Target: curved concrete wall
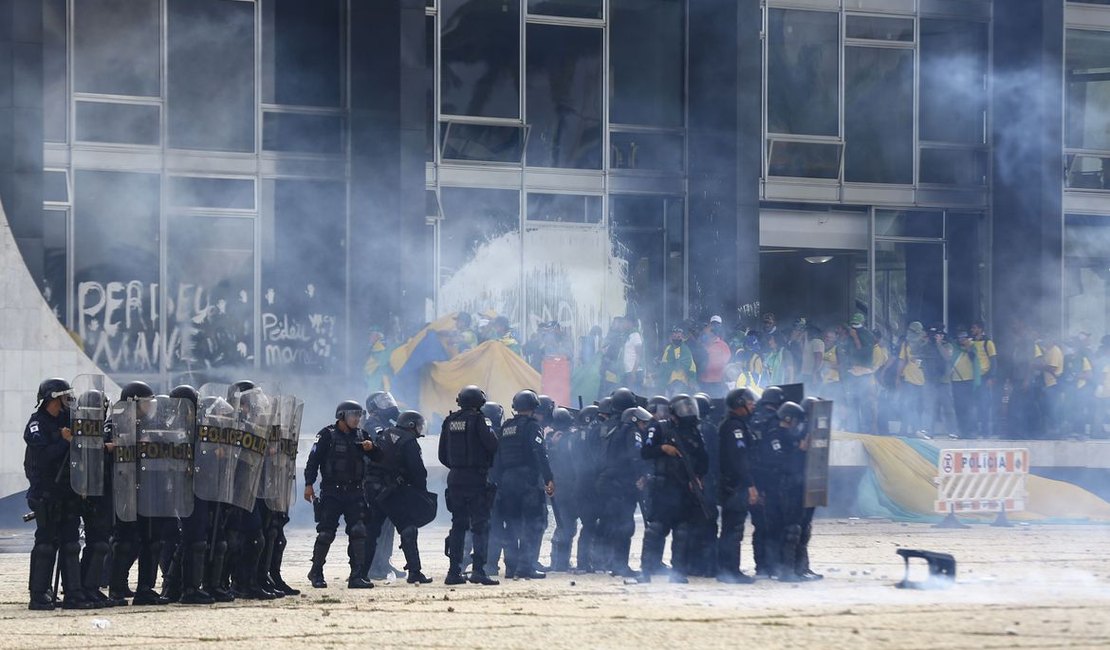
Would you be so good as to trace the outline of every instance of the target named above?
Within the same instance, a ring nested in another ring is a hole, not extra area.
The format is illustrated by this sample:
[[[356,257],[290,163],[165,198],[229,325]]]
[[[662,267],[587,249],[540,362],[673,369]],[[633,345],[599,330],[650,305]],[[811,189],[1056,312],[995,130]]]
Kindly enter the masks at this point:
[[[56,376],[68,379],[78,375],[101,372],[71,337],[47,305],[25,264],[14,238],[0,199],[0,498],[26,488],[23,464],[25,446],[21,437],[27,420],[34,408],[37,386],[43,378]],[[118,388],[108,379],[109,393],[118,395]]]

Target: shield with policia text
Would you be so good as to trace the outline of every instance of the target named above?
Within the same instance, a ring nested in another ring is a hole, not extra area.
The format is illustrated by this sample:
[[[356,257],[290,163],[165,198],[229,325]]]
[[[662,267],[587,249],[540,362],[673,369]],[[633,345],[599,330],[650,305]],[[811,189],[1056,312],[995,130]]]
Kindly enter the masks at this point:
[[[291,505],[296,481],[296,460],[301,421],[303,413],[303,401],[292,395],[283,395],[273,398],[273,407],[270,442],[266,453],[260,494],[269,509],[276,512],[287,513]]]
[[[806,412],[806,434],[807,444],[805,474],[805,508],[828,506],[829,470],[829,459],[833,402],[828,400],[805,400]]]
[[[137,441],[136,458],[138,466],[137,512],[140,516],[149,517],[184,518],[192,514],[194,504],[192,480],[193,474],[194,436],[196,421],[194,406],[190,400],[159,395],[153,398],[139,400],[137,412]]]
[[[72,439],[70,443],[69,457],[71,489],[80,497],[94,497],[103,496],[105,483],[104,428],[108,403],[105,391],[105,376],[89,374],[76,376],[71,383],[73,390],[67,397],[67,405],[71,418]]]
[[[124,522],[134,522],[137,518],[138,465],[136,461],[138,429],[138,415],[139,403],[135,400],[123,400],[113,404],[110,411],[112,452],[112,473],[113,505],[116,518]]]
[[[218,503],[233,503],[233,475],[237,463],[235,446],[230,444],[236,411],[226,400],[229,386],[225,384],[210,384],[201,385],[197,417],[198,430],[194,452],[194,476],[193,487],[195,496],[206,501]]]
[[[194,491],[199,498],[233,505],[248,511],[252,510],[258,494],[266,450],[269,442],[272,407],[271,401],[259,387],[242,392],[234,386],[227,387],[224,399],[218,396],[211,385],[207,384],[201,390],[202,410],[195,457]]]

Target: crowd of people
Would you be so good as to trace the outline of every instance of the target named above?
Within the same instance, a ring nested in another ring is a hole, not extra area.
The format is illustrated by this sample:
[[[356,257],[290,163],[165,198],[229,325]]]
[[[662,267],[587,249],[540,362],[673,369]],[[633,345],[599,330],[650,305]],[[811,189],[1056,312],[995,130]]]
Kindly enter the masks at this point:
[[[448,470],[444,499],[452,520],[444,551],[451,562],[444,583],[496,585],[503,568],[505,578],[542,579],[548,571],[606,572],[629,581],[648,582],[661,575],[679,584],[701,575],[729,583],[748,583],[756,579],[740,571],[744,523],[751,515],[755,575],[789,582],[819,579],[809,568],[807,547],[814,510],[805,503],[807,449],[812,432],[806,425],[814,399],[795,404],[776,386],[758,396],[748,388],[734,388],[720,401],[703,393],[643,398],[624,386],[583,409],[573,411],[528,388],[513,396],[511,417],[476,386],[466,386],[457,396],[458,409],[443,419],[438,458]],[[244,599],[268,600],[299,593],[282,578],[282,569],[302,403],[288,396],[268,396],[249,380],[226,386],[180,387],[158,396],[142,381],[127,384],[114,404],[100,388],[77,393],[65,379],[48,379],[39,386],[37,408],[25,428],[27,497],[36,529],[29,574],[30,610],[87,609],[125,605],[206,604]],[[319,430],[304,469],[304,498],[313,504],[317,531],[308,578],[313,588],[327,588],[323,567],[342,518],[348,540],[349,589],[373,588],[374,561],[388,521],[399,534],[409,584],[433,582],[422,570],[418,530],[436,518],[438,497],[427,490],[427,472],[418,443],[426,421],[417,411],[401,411],[389,392],[376,392],[363,403],[348,400],[337,404],[334,422]],[[629,566],[637,507],[645,523],[639,570]],[[549,566],[540,565],[540,548],[551,514],[555,520]],[[56,561],[64,599],[50,583]],[[662,558],[668,535],[672,541],[669,567]],[[131,569],[137,562],[137,587],[130,589]],[[385,563],[392,552],[391,534],[385,544]]]

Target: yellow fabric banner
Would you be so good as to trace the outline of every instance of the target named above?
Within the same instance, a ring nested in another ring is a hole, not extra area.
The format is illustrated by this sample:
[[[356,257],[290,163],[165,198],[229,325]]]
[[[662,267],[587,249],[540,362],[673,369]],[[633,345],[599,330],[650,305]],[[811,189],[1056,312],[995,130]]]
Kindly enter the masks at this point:
[[[506,418],[510,417],[511,410],[510,406],[513,395],[524,388],[539,391],[541,383],[541,375],[520,357],[499,341],[490,340],[447,361],[433,363],[421,382],[421,411],[427,418],[443,417],[457,408],[455,401],[459,390],[470,383],[483,388],[489,400],[498,402],[505,408]]]

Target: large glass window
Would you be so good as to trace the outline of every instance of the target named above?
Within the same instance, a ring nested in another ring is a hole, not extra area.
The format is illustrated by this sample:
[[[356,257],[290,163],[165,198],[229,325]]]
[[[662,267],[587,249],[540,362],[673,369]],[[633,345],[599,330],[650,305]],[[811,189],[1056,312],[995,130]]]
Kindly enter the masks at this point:
[[[538,24],[529,24],[527,30],[527,121],[531,129],[527,149],[528,166],[601,169],[602,160],[602,139],[601,54],[603,33],[601,29]]]
[[[201,369],[209,367],[251,365],[254,359],[254,219],[175,215],[169,222],[167,272],[168,363],[171,369]]]
[[[610,0],[610,120],[616,123],[674,127],[680,127],[684,125],[685,5],[684,0]]]
[[[599,19],[603,18],[603,11],[602,0],[527,0],[529,13],[534,14],[572,17],[576,18]]]
[[[43,110],[44,138],[46,142],[67,142],[68,103],[67,76],[67,23],[66,0],[43,0]]]
[[[922,19],[920,46],[920,132],[922,140],[969,144],[981,144],[985,142],[985,118],[988,102],[986,79],[988,72],[988,30],[986,24],[934,19]]]
[[[836,13],[794,10],[771,9],[768,18],[768,70],[767,75],[768,129],[770,133],[801,135],[839,136],[838,92],[839,84],[839,17]]]
[[[440,234],[439,311],[443,313],[461,309],[474,313],[490,310],[508,317],[511,322],[519,322],[521,283],[521,242],[519,193],[514,190],[443,187],[440,192],[443,217]]]
[[[160,364],[161,341],[158,336],[159,309],[160,177],[155,174],[76,170],[74,181],[74,249],[72,255],[76,288],[75,323],[79,337],[92,360],[112,372],[158,371]]]
[[[1065,74],[1066,92],[1066,121],[1065,138],[1067,148],[1110,150],[1110,32],[1067,29]]]
[[[1065,261],[1064,265],[1065,279],[1064,294],[1066,298],[1066,334],[1073,335],[1084,330],[1092,335],[1095,342],[1104,335],[1110,334],[1110,248],[1105,244],[1110,238],[1110,218],[1103,216],[1069,216],[1066,221],[1064,239]]]
[[[909,184],[913,182],[913,112],[914,90],[913,49],[854,47],[845,48],[845,143],[844,178],[850,182],[893,183]]]
[[[159,0],[79,0],[72,3],[74,23],[74,90],[82,92],[157,97],[160,93],[161,50],[160,45],[161,22]]]
[[[441,4],[441,112],[450,115],[502,118],[519,118],[520,62],[520,4],[518,0],[444,0]]]
[[[173,148],[249,152],[255,151],[255,71],[254,3],[223,0],[168,0],[168,59],[169,146]]]
[[[330,181],[276,180],[266,182],[273,197],[274,212],[262,258],[261,365],[267,368],[297,368],[315,371],[325,371],[340,359],[346,282],[347,232],[346,188],[345,183]]]
[[[672,326],[681,323],[683,316],[684,290],[685,213],[683,200],[678,197],[639,195],[613,195],[610,199],[610,211],[609,216],[616,252],[627,263],[628,295],[628,313],[635,314],[640,320],[649,344],[658,344],[660,335],[666,336]]]
[[[263,102],[275,104],[329,107],[340,107],[343,72],[343,17],[341,0],[268,0],[262,4],[263,47],[262,60]]]
[[[44,262],[43,271],[44,275],[41,288],[43,296],[56,318],[65,323],[67,318],[68,298],[67,266],[68,252],[67,230],[68,214],[67,209],[44,209],[43,214],[43,248]]]
[[[343,116],[336,114],[322,114],[266,111],[263,116],[263,150],[268,151],[276,151],[321,154],[341,154],[345,149],[345,133]]]
[[[436,149],[435,140],[435,133],[437,118],[435,102],[435,81],[436,75],[435,50],[437,41],[435,27],[435,16],[425,16],[425,66],[426,124],[425,158],[427,162],[434,162]]]
[[[81,142],[89,142],[146,145],[158,145],[161,139],[160,122],[160,107],[156,105],[82,101],[77,101],[76,105],[75,124],[75,140]]]

